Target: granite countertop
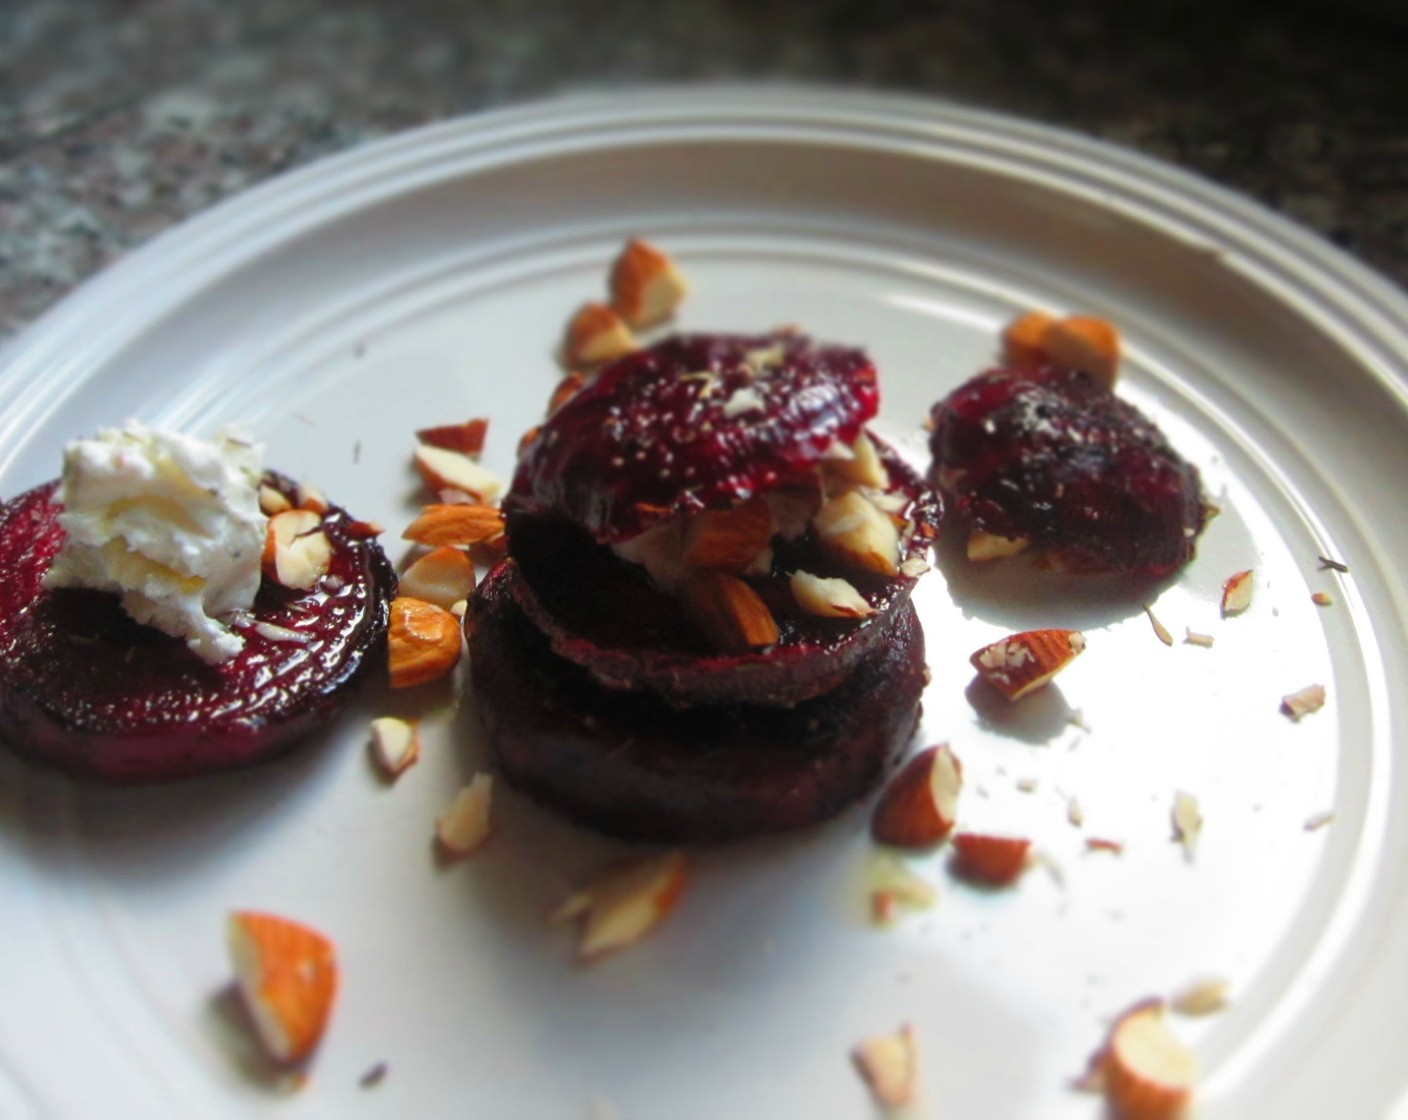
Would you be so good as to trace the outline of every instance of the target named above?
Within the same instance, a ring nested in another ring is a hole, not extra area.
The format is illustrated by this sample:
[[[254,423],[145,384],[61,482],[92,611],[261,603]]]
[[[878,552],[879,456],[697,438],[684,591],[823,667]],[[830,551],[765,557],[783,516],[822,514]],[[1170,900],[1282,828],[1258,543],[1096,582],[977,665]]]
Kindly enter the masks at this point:
[[[12,0],[0,10],[0,338],[13,334],[88,275],[171,225],[269,176],[379,136],[436,119],[552,93],[652,82],[716,79],[819,82],[932,94],[1074,128],[1180,164],[1249,194],[1320,232],[1403,285],[1408,283],[1408,21],[1374,0],[1253,6],[1195,6],[1169,0],[1124,5],[1093,0],[952,0],[947,4],[876,0],[862,6],[825,0],[638,0],[586,6],[566,0],[482,0],[474,3],[374,0],[329,5],[310,0]]]

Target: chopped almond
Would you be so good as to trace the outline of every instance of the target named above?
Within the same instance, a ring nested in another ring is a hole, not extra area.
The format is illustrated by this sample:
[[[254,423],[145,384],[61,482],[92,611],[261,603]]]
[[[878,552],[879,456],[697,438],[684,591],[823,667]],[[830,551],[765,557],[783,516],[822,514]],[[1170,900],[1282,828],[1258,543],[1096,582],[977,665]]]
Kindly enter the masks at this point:
[[[867,617],[875,613],[875,609],[856,589],[850,582],[840,577],[824,578],[799,570],[790,576],[790,587],[794,598],[805,613],[820,617],[843,618],[858,618]]]
[[[897,1033],[864,1039],[852,1049],[852,1058],[878,1106],[886,1110],[901,1108],[913,1102],[918,1085],[918,1054],[912,1028],[906,1023]]]
[[[427,487],[436,492],[447,489],[456,489],[471,495],[479,502],[493,503],[504,490],[504,482],[473,459],[463,453],[423,444],[418,446],[414,454],[415,465]]]
[[[450,546],[464,547],[484,542],[502,534],[504,527],[503,514],[497,509],[485,505],[469,504],[442,504],[424,506],[421,514],[402,534],[403,539],[431,547]]]
[[[1026,550],[1031,544],[1030,538],[1008,538],[982,531],[973,531],[969,536],[966,547],[967,558],[973,562],[987,562],[1016,555]]]
[[[769,491],[764,496],[772,516],[774,534],[789,542],[800,538],[808,529],[812,520],[823,504],[823,497],[819,485],[813,484],[791,486]]]
[[[1228,1004],[1229,981],[1220,978],[1204,977],[1193,981],[1182,988],[1171,997],[1170,1008],[1181,1015],[1196,1017],[1207,1016],[1224,1010]]]
[[[549,402],[547,413],[548,417],[552,416],[583,387],[588,383],[587,375],[579,371],[571,371],[562,379],[554,390]]]
[[[391,687],[396,688],[411,687],[440,678],[454,669],[461,655],[461,623],[453,614],[434,605],[407,597],[398,597],[391,603],[388,639],[388,661]]]
[[[418,721],[408,721],[393,717],[380,717],[371,722],[371,748],[373,759],[386,776],[394,779],[418,761],[420,754]]]
[[[478,849],[491,835],[494,827],[490,815],[493,776],[481,772],[475,774],[470,783],[459,791],[450,806],[436,821],[436,835],[441,848],[452,856],[463,857]]]
[[[1105,852],[1117,855],[1122,855],[1125,847],[1122,842],[1102,837],[1089,837],[1086,841],[1086,850]]]
[[[954,869],[961,877],[999,887],[1013,884],[1029,866],[1031,842],[1027,839],[971,833],[963,833],[952,837],[955,851]]]
[[[279,489],[266,485],[260,485],[258,493],[259,505],[262,512],[269,517],[293,509],[295,505]]]
[[[1175,643],[1172,635],[1153,612],[1150,606],[1146,604],[1143,608],[1157,638],[1165,645],[1170,647]]]
[[[683,561],[691,567],[740,572],[747,568],[761,550],[767,547],[772,536],[772,520],[768,505],[760,496],[731,509],[705,511],[690,518],[686,524]]]
[[[438,547],[422,556],[409,566],[399,580],[399,593],[450,610],[456,602],[466,600],[475,587],[475,572],[469,557],[459,548],[447,545]]]
[[[310,1055],[325,1031],[338,987],[338,967],[333,942],[321,933],[299,923],[267,913],[240,911],[230,914],[227,927],[228,946],[240,990],[266,1051],[279,1062],[298,1062]]]
[[[1081,631],[1046,629],[1015,634],[984,647],[971,655],[970,662],[982,677],[1010,701],[1015,701],[1044,686],[1062,669],[1085,649],[1085,640]]]
[[[1214,643],[1214,639],[1212,635],[1195,632],[1188,628],[1185,628],[1185,644],[1195,645],[1204,648],[1211,648]]]
[[[830,462],[825,465],[826,476],[832,480],[840,480],[851,485],[870,487],[885,492],[890,486],[889,474],[873,442],[863,430],[850,447],[852,458]]]
[[[654,326],[670,318],[688,294],[689,288],[683,275],[670,257],[642,239],[632,239],[626,245],[612,266],[609,283],[613,306],[633,328],[640,330]]]
[[[1112,1113],[1124,1120],[1174,1120],[1185,1113],[1198,1077],[1197,1059],[1168,1026],[1162,1001],[1152,1000],[1138,1005],[1120,1017],[1113,1026],[1103,1049],[1095,1059],[1103,1076],[1104,1091]]]
[[[917,909],[925,909],[933,905],[937,897],[937,892],[932,884],[912,871],[906,861],[897,857],[892,851],[882,849],[877,851],[868,878],[873,893],[882,892],[892,895],[896,901]]]
[[[1175,839],[1182,844],[1186,858],[1191,861],[1194,856],[1203,825],[1203,820],[1197,798],[1185,791],[1176,791],[1171,816]]]
[[[296,590],[310,590],[328,573],[332,557],[331,544],[322,529],[323,520],[320,514],[311,510],[291,509],[269,518],[262,567],[264,572],[284,587]]]
[[[1311,596],[1311,601],[1316,605],[1322,607],[1327,607],[1333,605],[1333,599],[1327,592],[1321,591],[1316,591]]]
[[[824,549],[843,563],[886,576],[898,574],[899,548],[899,531],[894,522],[858,491],[852,490],[827,501],[815,515],[814,522],[820,542]]]
[[[626,324],[614,310],[600,303],[590,302],[581,307],[569,321],[563,347],[563,357],[568,366],[593,366],[622,357],[636,350],[636,341]]]
[[[1304,716],[1320,710],[1326,702],[1326,690],[1322,685],[1314,684],[1282,697],[1281,710],[1295,722],[1299,722]]]
[[[313,485],[305,482],[299,482],[296,488],[296,503],[297,508],[311,511],[321,516],[326,515],[332,507],[320,489]]]
[[[674,850],[608,869],[587,886],[568,897],[549,917],[550,922],[559,923],[582,917],[583,925],[578,947],[579,956],[585,960],[592,960],[635,943],[652,931],[677,906],[686,882],[688,865],[684,852]]]
[[[876,806],[871,825],[872,836],[880,843],[907,848],[929,847],[945,839],[954,827],[959,794],[962,786],[962,766],[945,743],[925,749],[913,757],[888,784]]]
[[[719,653],[740,654],[774,645],[780,636],[777,624],[765,603],[748,584],[734,576],[721,572],[703,570],[690,573],[680,585],[681,604],[691,621],[704,635]]]
[[[1252,599],[1254,580],[1252,570],[1243,570],[1232,575],[1224,583],[1221,601],[1221,613],[1224,618],[1239,614],[1248,608]]]
[[[482,453],[487,434],[488,420],[483,418],[475,418],[461,424],[447,425],[418,430],[415,434],[419,443],[435,448],[475,457]]]
[[[1046,337],[1056,321],[1054,317],[1041,312],[1028,312],[1011,321],[1001,333],[1002,357],[1005,364],[1021,367],[1038,366],[1047,360]]]
[[[1055,364],[1067,369],[1081,370],[1100,380],[1106,386],[1112,388],[1116,381],[1121,355],[1121,342],[1118,330],[1108,321],[1093,316],[1066,316],[1052,325],[1045,334],[1044,345],[1046,352]]]

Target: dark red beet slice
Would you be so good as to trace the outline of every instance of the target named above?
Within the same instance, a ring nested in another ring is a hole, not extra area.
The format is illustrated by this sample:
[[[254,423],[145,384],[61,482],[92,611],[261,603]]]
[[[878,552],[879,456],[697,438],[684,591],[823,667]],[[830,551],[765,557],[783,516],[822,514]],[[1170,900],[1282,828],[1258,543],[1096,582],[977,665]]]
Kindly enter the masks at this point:
[[[932,408],[934,478],[972,529],[1008,538],[1027,538],[1072,572],[1120,572],[1155,578],[1167,576],[1190,560],[1207,516],[1197,469],[1183,460],[1151,421],[1087,373],[1047,367],[1029,370],[993,369],[973,378]]]
[[[623,541],[679,513],[730,507],[811,472],[836,439],[849,446],[879,407],[875,368],[860,350],[817,344],[802,336],[682,335],[612,362],[551,417],[526,451],[505,504],[505,510],[565,517],[601,541]],[[763,361],[758,352],[777,348],[775,364]]]
[[[780,628],[780,642],[762,652],[724,656],[712,652],[675,599],[656,590],[642,567],[622,560],[563,518],[513,514],[508,519],[509,548],[522,577],[507,582],[518,603],[549,638],[555,653],[589,669],[600,683],[616,689],[652,689],[677,706],[738,701],[779,706],[793,705],[839,686],[850,671],[882,642],[912,593],[916,578],[882,576],[838,563],[822,550],[811,531],[791,544],[776,540],[773,573],[747,579],[768,605]],[[848,579],[877,611],[865,620],[821,618],[801,611],[792,594],[788,579],[794,570]],[[900,559],[926,556],[939,530],[940,501],[893,452],[875,440],[893,483],[912,497],[904,516],[918,527]]]
[[[254,620],[308,634],[306,643],[273,640],[249,628],[241,654],[219,666],[206,665],[179,640],[131,621],[112,594],[82,590],[44,590],[39,583],[65,537],[57,521],[56,483],[49,483],[0,506],[0,730],[0,739],[17,752],[61,767],[74,774],[120,783],[177,779],[250,764],[272,757],[336,714],[357,678],[383,646],[395,577],[380,547],[342,510],[333,506],[323,524],[334,550],[329,576],[314,592],[293,592],[265,579],[253,608]],[[264,480],[292,498],[295,486],[272,473]]]
[[[625,694],[600,687],[583,668],[553,654],[545,637],[517,607],[508,585],[514,576],[511,561],[493,570],[475,595],[469,638],[477,693],[499,769],[511,784],[583,825],[625,838],[669,842],[716,842],[804,827],[831,817],[870,789],[913,734],[924,684],[923,636],[913,606],[905,603],[883,641],[834,691],[791,709],[731,703],[679,712],[649,693]]]

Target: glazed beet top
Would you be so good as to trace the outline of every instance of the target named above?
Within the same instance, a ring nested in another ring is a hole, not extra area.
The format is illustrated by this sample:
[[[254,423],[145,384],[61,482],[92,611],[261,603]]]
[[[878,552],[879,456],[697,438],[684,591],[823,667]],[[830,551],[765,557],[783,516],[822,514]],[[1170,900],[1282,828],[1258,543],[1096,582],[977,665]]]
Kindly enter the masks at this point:
[[[879,407],[875,367],[860,350],[818,344],[802,336],[776,334],[763,336],[685,335],[672,337],[608,365],[547,422],[523,458],[504,508],[520,512],[563,515],[605,543],[624,541],[677,514],[731,507],[812,472],[836,440],[849,447]]]
[[[1089,374],[1047,366],[1034,369],[993,369],[974,377],[933,407],[931,444],[936,480],[975,530],[1010,539],[1024,538],[1048,549],[1068,570],[1089,572],[1116,571],[1155,577],[1167,575],[1188,561],[1208,515],[1197,470],[1178,455],[1155,424]]]

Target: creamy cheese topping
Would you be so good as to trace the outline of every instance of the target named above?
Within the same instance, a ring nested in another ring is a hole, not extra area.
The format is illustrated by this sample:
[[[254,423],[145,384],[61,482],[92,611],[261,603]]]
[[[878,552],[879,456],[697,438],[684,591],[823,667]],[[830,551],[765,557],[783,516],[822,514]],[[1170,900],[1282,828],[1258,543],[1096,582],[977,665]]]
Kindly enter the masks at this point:
[[[121,429],[105,429],[94,439],[76,441],[66,448],[59,498],[65,508],[59,519],[68,539],[43,580],[48,588],[79,587],[118,593],[124,610],[135,620],[182,639],[206,662],[217,664],[239,653],[244,640],[220,620],[252,606],[260,584],[260,562],[268,526],[257,499],[264,450],[237,431],[225,429],[210,442],[129,422]]]

